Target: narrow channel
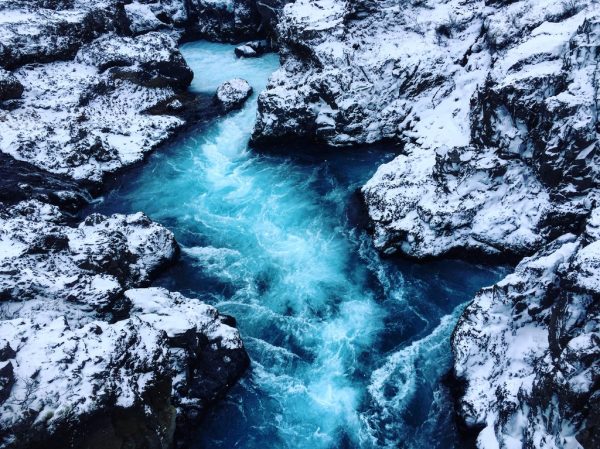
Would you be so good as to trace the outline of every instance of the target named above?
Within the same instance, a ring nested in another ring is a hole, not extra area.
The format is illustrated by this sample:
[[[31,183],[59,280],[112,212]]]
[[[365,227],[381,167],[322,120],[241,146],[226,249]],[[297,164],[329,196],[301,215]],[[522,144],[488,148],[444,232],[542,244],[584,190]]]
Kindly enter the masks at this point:
[[[255,59],[236,59],[231,45],[196,42],[182,45],[182,52],[196,74],[191,89],[200,95],[212,95],[220,83],[236,76],[246,79],[256,92],[242,109],[193,129],[149,157],[148,161],[124,176],[93,208],[104,213],[143,211],[172,230],[182,247],[182,260],[155,283],[208,302],[236,318],[252,361],[250,370],[223,402],[207,415],[193,449],[352,448],[390,447],[444,449],[461,448],[452,416],[452,404],[443,379],[451,365],[449,337],[461,310],[477,290],[498,280],[504,271],[450,260],[421,264],[381,259],[372,246],[367,234],[353,225],[353,194],[394,152],[384,148],[326,151],[280,151],[275,155],[258,154],[247,148],[256,113],[256,98],[280,63],[275,53]]]

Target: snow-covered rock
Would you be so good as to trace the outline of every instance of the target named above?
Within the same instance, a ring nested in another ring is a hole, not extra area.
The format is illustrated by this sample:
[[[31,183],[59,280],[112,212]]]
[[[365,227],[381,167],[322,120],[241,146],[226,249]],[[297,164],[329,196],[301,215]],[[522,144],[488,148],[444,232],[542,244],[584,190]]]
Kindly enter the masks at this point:
[[[192,424],[196,424],[208,406],[221,396],[228,387],[232,386],[249,364],[249,360],[233,318],[229,316],[221,315],[216,309],[201,302],[160,288],[129,289],[125,294],[132,304],[131,314],[166,334],[170,350],[170,363],[174,371],[173,382],[173,403],[178,409],[178,427],[182,433],[189,432]]]
[[[71,320],[76,315],[104,316],[108,319],[126,316],[129,306],[122,293],[128,288],[146,284],[154,273],[172,262],[177,255],[178,247],[171,232],[150,220],[144,214],[104,216],[97,214],[91,215],[77,227],[66,226],[65,219],[58,207],[32,200],[7,208],[0,215],[0,297],[12,304],[5,304],[5,312],[17,310],[22,317],[26,311],[49,309],[60,310]]]
[[[192,423],[196,426],[202,414],[239,376],[247,366],[248,360],[237,330],[230,326],[232,318],[219,315],[216,309],[194,300],[156,288],[128,290],[126,295],[133,305],[130,318],[112,324],[102,321],[92,320],[82,325],[74,325],[58,312],[47,311],[0,322],[0,418],[0,446],[9,448],[42,447],[63,447],[67,441],[70,447],[92,447],[102,441],[102,448],[145,447],[169,448],[175,432],[184,433]]]
[[[224,111],[229,111],[241,107],[246,100],[252,95],[252,88],[246,80],[239,78],[235,78],[221,84],[217,89],[215,97],[215,100]]]
[[[131,288],[144,286],[156,271],[173,262],[178,250],[172,233],[141,214],[104,216],[94,213],[76,227],[69,225],[58,207],[35,200],[28,200],[4,207],[0,214],[0,441],[0,448],[63,447],[69,440],[71,447],[88,447],[99,438],[110,438],[103,447],[117,448],[126,443],[141,449],[150,440],[155,447],[169,448],[176,430],[179,439],[185,438],[208,407],[233,385],[248,365],[248,358],[233,319],[198,301],[158,288]],[[132,425],[120,426],[119,419]]]
[[[86,205],[91,198],[90,194],[75,181],[64,176],[56,175],[36,167],[26,162],[18,161],[6,154],[0,152],[0,209],[13,205],[25,200],[35,200],[57,206],[68,213],[74,213]]]
[[[522,256],[531,253],[544,242],[539,230],[548,213],[549,195],[530,167],[524,163],[500,157],[492,150],[479,150],[473,147],[457,148],[440,147],[435,151],[410,145],[411,151],[380,167],[375,175],[362,189],[374,227],[374,243],[386,253],[400,252],[411,257],[422,258],[444,255],[463,255],[470,252],[496,256]]]
[[[193,74],[178,50],[177,44],[169,35],[158,32],[150,32],[134,38],[124,37],[107,34],[87,45],[83,46],[76,56],[74,61],[96,67],[100,72],[108,71],[113,77],[126,79],[147,87],[164,87],[185,88],[192,82]]]
[[[243,57],[247,58],[256,57],[258,56],[258,53],[251,47],[249,45],[243,44],[244,45],[240,45],[235,48],[235,55],[238,57]]]
[[[150,5],[134,1],[124,6],[126,14],[130,24],[130,30],[135,34],[142,34],[151,31],[155,31],[161,29],[165,29],[169,26],[158,18],[152,9]]]
[[[597,447],[600,441],[598,408],[600,404],[600,285],[597,274],[600,263],[600,241],[587,235],[578,238],[571,234],[566,234],[547,245],[536,254],[523,260],[512,274],[493,286],[480,291],[471,305],[467,307],[455,330],[452,340],[457,377],[465,382],[465,392],[460,401],[460,411],[466,425],[479,431],[477,442],[480,449],[494,449],[499,447],[580,448]]]
[[[170,368],[165,334],[135,317],[112,324],[97,320],[75,329],[62,317],[36,315],[31,317],[0,321],[0,344],[9,350],[0,363],[5,374],[0,409],[0,446],[8,448],[66,447],[95,447],[116,448],[125,445],[138,448],[143,441],[157,448],[167,448],[175,430],[175,411],[170,402]]]
[[[531,254],[543,244],[566,232],[576,232],[591,209],[598,185],[597,154],[598,101],[600,94],[596,80],[598,75],[597,57],[600,46],[600,17],[584,10],[560,22],[543,21],[515,46],[499,52],[485,80],[470,98],[467,145],[446,147],[441,141],[428,142],[432,135],[416,133],[416,142],[405,142],[406,153],[380,169],[362,190],[373,222],[378,246],[389,252],[399,251],[412,256],[443,255],[457,249],[481,252],[489,255],[506,254],[519,256]],[[442,119],[440,126],[445,129],[448,122]]]
[[[191,32],[201,37],[215,40],[237,42],[244,40],[260,37],[261,33],[261,17],[258,13],[255,0],[190,0],[192,12],[191,23]]]
[[[153,33],[133,38],[105,36],[82,48],[74,61],[49,63],[44,65],[27,65],[12,73],[25,88],[19,102],[5,102],[5,108],[0,110],[0,150],[52,172],[65,174],[76,179],[99,182],[106,173],[140,160],[144,154],[169,137],[184,122],[181,118],[171,115],[147,113],[153,108],[175,101],[179,95],[179,90],[191,82],[192,75],[171,38],[165,35]]]
[[[122,3],[114,0],[105,0],[90,2],[82,0],[51,1],[41,0],[4,0],[0,5],[0,66],[9,69],[13,69],[27,63],[41,63],[69,59],[73,57],[82,44],[89,42],[101,34],[109,31],[128,32],[128,23]]]
[[[270,44],[264,40],[257,40],[255,41],[251,41],[240,45],[235,48],[234,52],[237,57],[243,57],[247,58],[260,56],[266,52],[271,50]]]

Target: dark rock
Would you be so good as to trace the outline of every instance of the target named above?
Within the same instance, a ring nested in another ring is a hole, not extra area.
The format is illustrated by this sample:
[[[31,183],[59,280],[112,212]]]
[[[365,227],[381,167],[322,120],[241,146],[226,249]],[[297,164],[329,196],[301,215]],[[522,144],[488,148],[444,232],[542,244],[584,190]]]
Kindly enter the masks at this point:
[[[0,202],[6,206],[15,204],[24,200],[34,199],[55,205],[68,212],[73,213],[82,208],[90,199],[89,193],[76,182],[65,177],[47,172],[26,162],[18,161],[6,154],[0,152]]]
[[[9,72],[0,68],[0,101],[20,98],[22,94],[24,89],[21,83]]]

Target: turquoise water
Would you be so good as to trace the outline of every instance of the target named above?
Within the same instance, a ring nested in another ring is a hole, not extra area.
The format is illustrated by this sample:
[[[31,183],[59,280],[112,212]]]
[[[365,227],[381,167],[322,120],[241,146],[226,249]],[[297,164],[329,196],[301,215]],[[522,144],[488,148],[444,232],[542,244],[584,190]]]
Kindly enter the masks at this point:
[[[200,298],[236,317],[252,361],[250,371],[199,428],[194,448],[362,448],[379,447],[444,448],[463,447],[455,431],[450,400],[442,379],[451,367],[449,337],[459,313],[477,289],[500,278],[502,271],[451,261],[422,264],[384,260],[373,250],[367,234],[355,225],[358,213],[354,193],[382,163],[395,156],[392,151],[381,148],[329,151],[300,148],[263,155],[250,151],[247,146],[256,112],[256,93],[241,111],[204,122],[155,154],[142,166],[125,175],[94,208],[105,213],[142,211],[173,230],[182,247],[182,260],[155,283]],[[184,45],[181,50],[196,74],[191,89],[201,95],[212,95],[219,83],[233,77],[246,78],[257,92],[265,87],[269,74],[278,67],[278,56],[271,54],[258,59],[235,59],[231,45],[198,42]]]

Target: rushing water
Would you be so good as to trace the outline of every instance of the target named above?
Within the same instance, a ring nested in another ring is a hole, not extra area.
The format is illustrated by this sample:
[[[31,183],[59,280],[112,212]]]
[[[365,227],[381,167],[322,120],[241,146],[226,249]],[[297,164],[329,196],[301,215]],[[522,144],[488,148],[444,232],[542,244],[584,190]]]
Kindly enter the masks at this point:
[[[148,162],[125,176],[95,208],[105,213],[142,211],[173,230],[183,249],[181,262],[156,283],[217,305],[222,312],[236,316],[252,361],[251,370],[207,418],[199,432],[194,448],[290,448],[397,447],[450,449],[461,447],[453,424],[451,403],[442,380],[451,363],[449,336],[463,306],[478,288],[496,281],[502,272],[455,261],[420,264],[382,260],[373,249],[367,235],[354,226],[353,192],[393,153],[380,148],[313,152],[297,150],[261,156],[246,148],[256,112],[256,93],[242,110],[200,125],[149,158]],[[264,88],[270,73],[278,67],[278,56],[271,54],[258,59],[235,59],[232,46],[201,42],[184,45],[181,50],[196,74],[191,88],[200,95],[212,95],[219,83],[236,76],[247,79],[257,92]]]

